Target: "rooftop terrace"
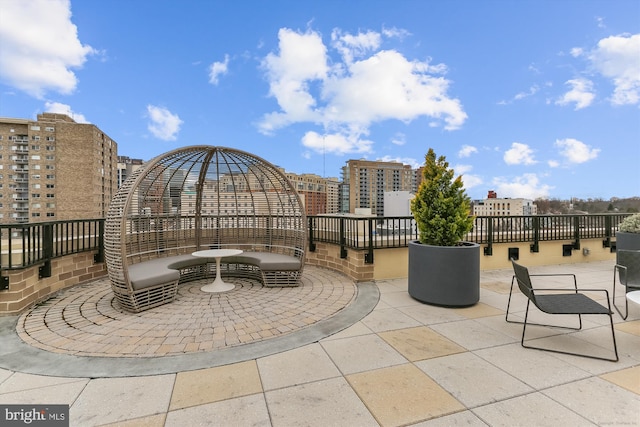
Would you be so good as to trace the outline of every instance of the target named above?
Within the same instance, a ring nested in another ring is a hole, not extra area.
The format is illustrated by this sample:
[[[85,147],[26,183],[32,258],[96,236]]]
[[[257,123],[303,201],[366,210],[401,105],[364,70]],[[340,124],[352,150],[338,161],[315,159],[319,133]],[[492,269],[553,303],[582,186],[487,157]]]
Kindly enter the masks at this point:
[[[420,304],[408,295],[406,278],[356,283],[339,272],[308,265],[300,288],[264,289],[245,279],[233,279],[237,289],[223,294],[200,294],[198,282],[184,284],[175,302],[140,314],[124,314],[113,305],[107,277],[67,289],[30,311],[0,319],[0,401],[4,404],[69,404],[71,426],[111,425],[134,426],[236,425],[290,426],[512,425],[640,425],[640,307],[632,305],[627,322],[614,313],[620,361],[616,363],[526,349],[520,346],[521,325],[504,322],[512,269],[482,270],[480,303],[472,307],[453,309]],[[601,354],[610,352],[610,331],[605,319],[585,317],[585,330],[575,333],[550,328],[532,327],[542,344]],[[611,289],[613,260],[530,267],[533,273],[576,273],[580,287]],[[518,317],[524,312],[524,298],[518,294],[511,310]]]

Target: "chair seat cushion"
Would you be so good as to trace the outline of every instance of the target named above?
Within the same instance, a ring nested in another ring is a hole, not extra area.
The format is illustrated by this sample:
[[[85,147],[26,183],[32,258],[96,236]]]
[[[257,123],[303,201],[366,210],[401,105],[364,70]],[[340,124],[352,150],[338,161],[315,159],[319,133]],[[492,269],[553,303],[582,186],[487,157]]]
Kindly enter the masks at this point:
[[[542,311],[552,314],[610,314],[610,310],[585,295],[581,294],[569,293],[571,294],[560,294],[536,295],[535,299],[538,306]]]

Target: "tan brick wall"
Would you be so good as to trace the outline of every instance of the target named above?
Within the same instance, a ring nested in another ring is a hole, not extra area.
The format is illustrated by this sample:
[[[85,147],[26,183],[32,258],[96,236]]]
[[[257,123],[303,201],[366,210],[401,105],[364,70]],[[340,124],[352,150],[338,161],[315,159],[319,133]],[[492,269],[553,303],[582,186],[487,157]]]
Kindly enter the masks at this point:
[[[59,291],[87,281],[95,279],[106,275],[106,263],[95,264],[93,260],[94,252],[85,252],[55,259],[51,261],[52,277],[39,279],[39,265],[22,270],[11,271],[6,274],[9,278],[9,290],[0,292],[0,316],[13,315],[18,314],[33,305],[44,300]]]
[[[358,282],[363,281],[369,281],[374,279],[374,264],[365,264],[365,251],[348,250],[346,259],[340,259],[340,247],[323,243],[316,243],[316,248],[315,252],[306,251],[306,263],[339,271]]]

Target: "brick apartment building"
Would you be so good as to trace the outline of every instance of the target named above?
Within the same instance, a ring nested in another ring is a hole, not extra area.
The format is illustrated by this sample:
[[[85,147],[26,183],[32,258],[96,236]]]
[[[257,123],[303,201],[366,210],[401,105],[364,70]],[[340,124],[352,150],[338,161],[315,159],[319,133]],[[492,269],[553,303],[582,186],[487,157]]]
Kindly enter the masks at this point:
[[[0,118],[0,223],[23,223],[61,220],[102,218],[106,217],[110,201],[117,191],[117,144],[95,125],[76,122],[65,114],[44,113],[38,115],[36,120],[9,118]]]

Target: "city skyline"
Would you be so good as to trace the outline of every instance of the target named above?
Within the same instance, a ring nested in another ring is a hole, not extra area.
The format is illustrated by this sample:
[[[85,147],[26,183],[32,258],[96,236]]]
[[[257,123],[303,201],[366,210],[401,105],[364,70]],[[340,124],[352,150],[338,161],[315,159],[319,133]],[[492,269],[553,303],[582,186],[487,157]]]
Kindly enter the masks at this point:
[[[640,182],[636,170],[640,154],[640,6],[636,1],[486,1],[445,1],[261,2],[92,2],[0,0],[0,116],[33,119],[41,112],[65,113],[78,122],[94,123],[118,143],[118,155],[147,160],[175,148],[191,145],[221,145],[253,153],[293,173],[337,177],[348,159],[396,161],[419,168],[429,147],[448,159],[473,199],[482,199],[492,189],[502,198],[622,198],[640,195]]]

